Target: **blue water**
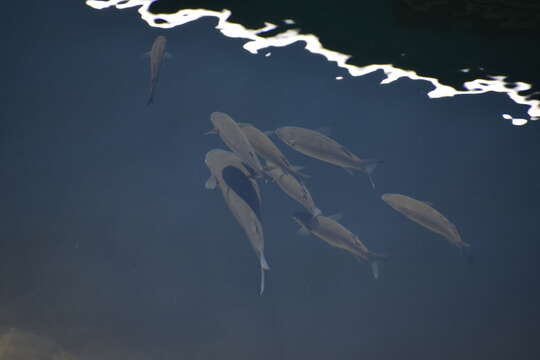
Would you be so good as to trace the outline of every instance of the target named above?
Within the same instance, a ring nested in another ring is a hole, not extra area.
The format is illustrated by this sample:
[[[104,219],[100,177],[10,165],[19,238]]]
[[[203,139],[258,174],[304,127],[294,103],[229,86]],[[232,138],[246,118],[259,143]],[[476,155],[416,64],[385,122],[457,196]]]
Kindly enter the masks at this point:
[[[536,358],[540,351],[533,335],[539,331],[537,276],[539,195],[537,162],[539,130],[534,121],[515,127],[500,114],[522,114],[523,108],[504,95],[492,93],[434,99],[425,96],[433,88],[429,82],[402,79],[384,86],[382,70],[356,78],[319,55],[307,53],[302,42],[254,54],[243,49],[245,40],[226,37],[214,29],[215,19],[207,18],[168,30],[147,27],[134,9],[100,11],[72,3],[61,11],[39,4],[25,12],[23,31],[7,37],[5,47],[14,50],[2,93],[5,102],[0,129],[1,186],[4,190],[0,207],[0,360],[18,344],[50,358],[64,350],[79,359],[200,359],[229,358],[392,359],[397,358],[477,359]],[[375,282],[368,266],[315,238],[298,236],[291,215],[302,209],[272,184],[262,182],[261,216],[264,223],[267,258],[270,264],[265,293],[259,297],[259,264],[244,233],[217,192],[203,187],[209,175],[203,157],[210,148],[224,148],[218,137],[202,135],[212,128],[209,118],[212,111],[222,111],[267,131],[283,126],[330,127],[332,137],[360,156],[385,160],[373,175],[378,188],[373,190],[364,174],[350,175],[339,168],[300,155],[274,139],[293,164],[305,166],[306,184],[324,214],[344,213],[342,224],[359,236],[370,249],[390,256]],[[383,192],[403,193],[431,203],[457,226],[464,240],[473,246],[476,261],[472,266],[441,237],[407,220],[379,199]],[[173,58],[164,63],[154,105],[145,106],[149,85],[149,61],[142,57],[158,34],[166,34]]]

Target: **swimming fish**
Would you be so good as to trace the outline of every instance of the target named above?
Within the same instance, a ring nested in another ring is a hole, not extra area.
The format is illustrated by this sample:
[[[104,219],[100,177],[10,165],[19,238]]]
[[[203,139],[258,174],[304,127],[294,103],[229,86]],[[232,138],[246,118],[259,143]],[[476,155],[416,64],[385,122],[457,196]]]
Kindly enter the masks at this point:
[[[166,54],[166,43],[167,41],[165,36],[159,35],[154,41],[151,49],[149,53],[150,59],[151,81],[149,98],[146,105],[152,104],[154,100],[155,89],[157,85],[159,78],[160,69],[162,64],[162,61]]]
[[[401,194],[391,194],[387,193],[382,195],[382,200],[395,210],[399,212],[411,220],[432,231],[444,237],[453,245],[461,249],[470,247],[470,245],[462,240],[456,226],[438,211],[426,203]]]
[[[372,159],[361,159],[346,148],[332,139],[316,131],[298,127],[282,127],[275,130],[276,135],[286,144],[305,155],[334,165],[339,166],[350,172],[350,169],[358,170],[367,173],[373,189],[375,185],[372,179],[372,174],[377,165],[383,161]]]
[[[259,260],[261,276],[260,289],[260,294],[264,293],[265,281],[265,271],[269,270],[270,268],[264,254],[264,237],[263,228],[260,216],[260,194],[258,186],[253,186],[254,178],[247,176],[250,172],[247,168],[236,155],[230,152],[218,149],[215,149],[208,152],[205,158],[205,162],[211,173],[211,177],[205,186],[210,188],[218,186],[229,209],[246,234]]]
[[[257,154],[262,158],[270,162],[275,166],[280,167],[283,171],[306,177],[306,175],[300,173],[299,171],[301,167],[291,165],[287,158],[285,156],[268,136],[263,132],[251,124],[247,123],[237,123],[247,138]]]
[[[311,214],[314,217],[321,215],[321,210],[316,206],[310,193],[303,182],[301,182],[295,177],[288,172],[285,171],[280,167],[267,160],[265,165],[267,172],[277,185],[290,197],[306,208]]]
[[[214,129],[206,134],[214,133],[218,134],[227,147],[255,171],[260,178],[265,176],[263,168],[259,160],[253,147],[244,133],[233,119],[225,113],[219,112],[213,112],[211,115],[211,121]]]
[[[311,234],[323,240],[332,246],[346,250],[358,259],[368,262],[371,265],[372,273],[375,279],[379,279],[379,265],[380,261],[386,259],[386,256],[369,251],[359,238],[335,220],[335,216],[325,216],[321,215],[314,218],[310,214],[303,212],[298,212],[293,215],[293,220],[301,226],[299,233],[304,235]]]

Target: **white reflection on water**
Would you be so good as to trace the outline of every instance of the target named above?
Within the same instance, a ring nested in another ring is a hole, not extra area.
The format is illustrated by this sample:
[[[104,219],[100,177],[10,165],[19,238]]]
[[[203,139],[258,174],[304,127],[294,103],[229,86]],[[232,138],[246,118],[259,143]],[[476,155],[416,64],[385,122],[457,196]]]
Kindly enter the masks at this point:
[[[478,79],[464,83],[465,90],[458,90],[450,86],[441,84],[438,79],[419,75],[414,71],[397,68],[390,64],[376,64],[360,67],[346,63],[351,56],[324,48],[317,37],[312,34],[299,34],[298,30],[291,29],[277,34],[271,37],[262,37],[258,35],[277,28],[275,24],[267,23],[261,29],[248,29],[239,24],[226,21],[232,13],[228,10],[215,11],[200,9],[183,9],[174,14],[153,14],[148,10],[153,0],[86,0],[86,4],[96,9],[102,9],[114,6],[119,9],[139,6],[139,12],[144,20],[152,27],[171,28],[191,22],[203,17],[216,17],[219,21],[216,27],[225,36],[233,38],[241,38],[249,40],[242,46],[248,51],[255,54],[261,49],[287,46],[298,41],[304,41],[309,52],[322,55],[329,61],[334,62],[340,67],[346,69],[353,76],[362,76],[382,69],[386,76],[380,84],[388,84],[400,78],[408,78],[414,80],[421,80],[430,82],[435,88],[427,93],[430,98],[452,97],[456,95],[479,94],[490,92],[506,93],[515,103],[529,106],[528,113],[530,120],[540,120],[540,100],[532,100],[519,94],[519,92],[529,90],[531,85],[523,82],[511,83],[505,81],[505,76],[488,76],[488,79]],[[527,123],[528,119],[515,118],[508,114],[503,114],[504,119],[511,120],[514,125],[523,125]],[[286,19],[285,23],[294,25],[294,20]],[[167,21],[164,23],[156,23],[156,19],[161,19]]]

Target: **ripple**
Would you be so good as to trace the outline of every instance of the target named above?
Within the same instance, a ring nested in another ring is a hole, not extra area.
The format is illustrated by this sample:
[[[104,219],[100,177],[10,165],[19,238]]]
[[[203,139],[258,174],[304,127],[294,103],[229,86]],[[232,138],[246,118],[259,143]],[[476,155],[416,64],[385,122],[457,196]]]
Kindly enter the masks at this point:
[[[87,0],[86,5],[99,10],[111,7],[122,9],[134,7],[139,7],[139,13],[149,26],[167,29],[182,25],[206,17],[214,17],[218,19],[217,29],[225,36],[233,38],[242,38],[248,40],[242,47],[253,54],[257,54],[260,50],[272,47],[284,47],[300,41],[306,42],[305,49],[310,52],[324,56],[328,61],[336,63],[338,67],[346,69],[351,76],[363,76],[379,70],[383,71],[386,76],[380,84],[389,84],[401,78],[405,78],[430,82],[434,88],[426,94],[431,98],[452,97],[458,95],[466,95],[481,94],[490,92],[505,93],[513,101],[518,104],[528,106],[529,119],[517,118],[509,114],[501,114],[504,119],[511,120],[513,125],[520,126],[525,125],[530,120],[540,120],[540,100],[535,100],[518,93],[529,90],[533,86],[524,82],[507,82],[505,75],[492,75],[485,79],[477,79],[463,83],[465,90],[459,90],[443,84],[436,78],[418,75],[415,71],[398,68],[390,64],[374,64],[366,66],[357,66],[346,63],[352,56],[324,48],[317,37],[313,34],[300,34],[299,29],[290,29],[265,38],[261,34],[277,29],[279,27],[271,23],[265,23],[264,27],[257,29],[249,29],[240,24],[227,21],[231,14],[230,10],[225,9],[220,12],[202,9],[183,9],[173,14],[153,14],[148,10],[154,0]],[[285,24],[295,25],[293,19],[284,19]],[[463,69],[459,71],[466,72],[470,69]],[[265,56],[271,56],[269,51]]]

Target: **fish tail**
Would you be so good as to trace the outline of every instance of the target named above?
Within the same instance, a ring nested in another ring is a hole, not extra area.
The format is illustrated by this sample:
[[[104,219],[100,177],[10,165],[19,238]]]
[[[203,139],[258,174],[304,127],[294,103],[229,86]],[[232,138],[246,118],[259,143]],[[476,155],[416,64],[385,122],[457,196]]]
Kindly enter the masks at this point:
[[[260,283],[260,294],[259,294],[261,297],[264,291],[265,285],[265,271],[261,265],[260,272],[260,277],[261,275]]]
[[[260,284],[260,295],[262,295],[264,291],[265,287],[265,271],[270,270],[270,268],[264,256],[265,255],[261,255],[260,264],[260,277],[261,275]]]
[[[154,92],[153,87],[150,92],[148,100],[146,105],[149,106],[149,105],[154,103]]]
[[[268,270],[270,270],[270,267],[264,256],[264,254],[262,254],[261,257],[260,262],[261,268],[267,271]]]
[[[371,267],[372,273],[375,280],[379,279],[380,273],[380,266],[382,262],[387,260],[387,256],[382,254],[372,253],[370,251],[368,258],[369,263]]]
[[[374,279],[377,280],[379,277],[379,261],[371,260],[370,263],[371,268]]]
[[[151,79],[151,83],[149,97],[147,102],[147,106],[154,103],[154,95],[157,82],[157,79]]]
[[[361,165],[363,170],[367,173],[368,177],[373,188],[375,188],[375,184],[373,180],[372,175],[376,167],[383,162],[382,160],[374,159],[366,159],[364,160],[363,160]]]

